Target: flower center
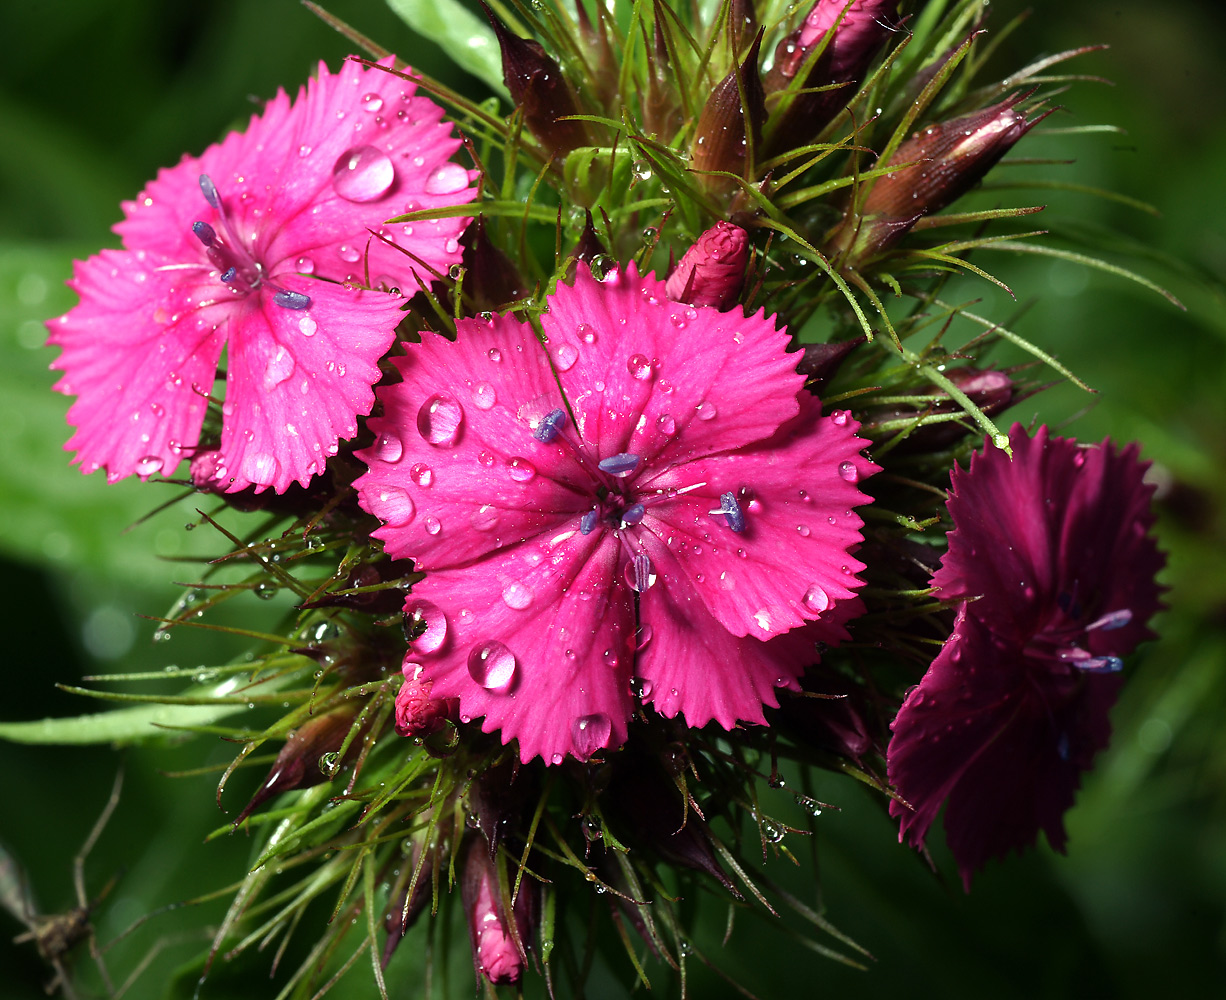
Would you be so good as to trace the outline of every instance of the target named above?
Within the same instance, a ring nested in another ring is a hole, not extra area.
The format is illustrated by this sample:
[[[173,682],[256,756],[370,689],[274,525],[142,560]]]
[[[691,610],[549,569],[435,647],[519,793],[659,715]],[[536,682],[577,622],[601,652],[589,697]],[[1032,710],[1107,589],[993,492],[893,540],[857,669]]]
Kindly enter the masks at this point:
[[[1128,625],[1133,617],[1130,609],[1120,609],[1109,612],[1089,622],[1085,621],[1085,611],[1074,594],[1063,592],[1057,598],[1058,612],[1051,623],[1041,631],[1026,650],[1027,654],[1068,664],[1084,673],[1116,673],[1123,669],[1123,660],[1115,655],[1096,655],[1087,649],[1090,633],[1097,631],[1111,631]]]
[[[204,246],[205,254],[217,270],[221,281],[240,294],[247,294],[265,285],[274,290],[273,302],[280,307],[292,310],[305,310],[311,303],[311,298],[305,294],[282,288],[265,278],[263,265],[247,251],[238,237],[215,185],[207,174],[200,174],[199,182],[204,199],[218,214],[221,234],[204,220],[193,223],[192,231]]]

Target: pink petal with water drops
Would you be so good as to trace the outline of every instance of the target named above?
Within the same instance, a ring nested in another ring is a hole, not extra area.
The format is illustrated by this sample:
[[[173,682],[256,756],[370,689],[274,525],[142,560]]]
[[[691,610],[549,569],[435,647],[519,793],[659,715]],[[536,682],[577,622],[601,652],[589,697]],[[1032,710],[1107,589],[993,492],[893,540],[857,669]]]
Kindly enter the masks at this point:
[[[459,697],[461,718],[484,717],[483,731],[500,731],[503,743],[518,739],[521,759],[526,763],[539,754],[547,763],[560,763],[567,754],[585,760],[601,747],[618,747],[626,738],[626,724],[633,706],[629,692],[634,626],[632,595],[615,580],[621,550],[610,532],[600,531],[584,536],[574,529],[554,537],[530,540],[469,567],[434,571],[414,587],[406,603],[407,612],[419,611],[426,624],[440,621],[423,651],[414,649],[436,699]]]
[[[564,405],[542,347],[529,326],[507,316],[490,321],[460,320],[456,342],[427,333],[420,345],[408,346],[406,356],[394,359],[403,381],[378,390],[384,416],[370,420],[376,444],[358,453],[370,470],[355,483],[363,506],[388,523],[374,533],[394,558],[412,557],[424,569],[464,564],[523,538],[575,527],[591,500],[572,485],[589,480],[570,452],[556,444],[542,444],[531,433],[547,413]],[[415,510],[429,516],[402,517],[405,496]]]
[[[865,566],[847,553],[861,543],[862,522],[852,509],[869,501],[857,485],[878,469],[860,451],[868,443],[855,435],[859,425],[846,414],[822,417],[816,399],[801,393],[801,413],[769,439],[741,450],[677,465],[644,480],[643,487],[670,490],[705,485],[652,505],[642,524],[665,544],[719,623],[733,634],[765,639],[820,618],[839,603],[849,599],[861,584],[855,575]],[[744,518],[744,531],[734,533],[721,510],[720,496],[732,491]]]
[[[741,447],[769,436],[798,411],[794,395],[805,379],[795,373],[796,358],[785,354],[789,336],[761,313],[746,318],[740,309],[722,313],[711,307],[698,308],[668,300],[664,283],[651,275],[639,276],[633,263],[597,282],[585,264],[578,265],[573,287],[559,285],[541,322],[559,370],[559,380],[582,426],[583,440],[601,457],[629,451],[640,456],[643,468],[662,466]]]
[[[699,727],[713,720],[730,731],[738,722],[765,724],[763,706],[778,706],[775,688],[800,689],[796,679],[815,658],[816,635],[803,628],[769,641],[733,635],[708,611],[704,597],[687,570],[659,540],[645,534],[642,542],[657,575],[654,584],[639,595],[640,621],[635,687],[643,701],[668,718],[681,712],[688,726]]]
[[[338,440],[356,434],[356,415],[369,413],[375,399],[371,385],[379,379],[378,360],[391,345],[402,301],[385,293],[355,290],[293,275],[283,281],[287,289],[311,295],[311,305],[301,311],[274,306],[268,296],[250,296],[239,319],[243,334],[230,340],[221,452],[231,492],[255,484],[257,491],[269,486],[282,493],[294,480],[304,485],[324,468],[327,458],[336,453]]]
[[[109,481],[132,474],[169,476],[195,445],[211,391],[224,333],[212,325],[224,320],[224,308],[195,310],[192,303],[200,289],[183,281],[181,273],[157,270],[154,256],[141,252],[107,250],[76,265],[70,286],[81,296],[81,303],[65,315],[49,323],[49,342],[63,349],[51,367],[65,372],[55,389],[78,397],[68,411],[68,422],[79,428],[66,445],[86,472],[105,467]]]

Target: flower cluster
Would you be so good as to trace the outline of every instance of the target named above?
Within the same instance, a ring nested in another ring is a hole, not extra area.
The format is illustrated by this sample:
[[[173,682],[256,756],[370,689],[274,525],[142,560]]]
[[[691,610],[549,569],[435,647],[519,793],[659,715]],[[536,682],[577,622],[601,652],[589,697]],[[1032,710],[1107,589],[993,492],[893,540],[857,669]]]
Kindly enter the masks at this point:
[[[1149,488],[1135,446],[1090,445],[992,421],[1045,386],[1025,366],[999,367],[990,349],[1006,339],[1068,376],[1048,352],[941,296],[951,270],[992,277],[967,258],[1038,206],[947,213],[1045,114],[1048,59],[972,88],[983,5],[960,0],[942,18],[902,18],[897,2],[823,0],[760,25],[755,5],[662,3],[566,8],[514,3],[541,38],[524,38],[487,9],[512,109],[505,117],[387,59],[320,70],[294,101],[280,92],[246,129],[162,172],[124,210],[122,245],[75,265],[76,308],[49,323],[78,464],[111,480],[166,478],[187,458],[194,490],[265,520],[246,534],[201,515],[227,542],[164,624],[181,625],[237,594],[293,593],[292,623],[249,633],[267,644],[218,684],[203,670],[182,702],[285,712],[220,730],[244,747],[217,791],[263,742],[279,741],[273,765],[233,824],[271,833],[212,946],[216,956],[293,926],[324,889],[340,890],[326,940],[295,976],[320,977],[343,935],[358,927],[381,978],[408,929],[458,887],[478,978],[515,984],[561,947],[576,970],[575,928],[605,919],[641,974],[632,928],[658,960],[681,971],[690,947],[675,900],[701,878],[716,892],[767,902],[736,856],[756,829],[764,854],[797,828],[768,814],[791,795],[813,823],[823,805],[798,792],[815,766],[848,773],[881,791],[904,839],[922,848],[943,803],[948,844],[966,883],[986,861],[1045,836],[1058,849],[1079,779],[1105,744],[1123,666],[1159,605]],[[234,937],[261,893],[281,901],[266,931]],[[1005,230],[936,244],[932,230],[971,223]],[[593,884],[609,910],[573,902]],[[310,863],[303,882],[276,881]]]

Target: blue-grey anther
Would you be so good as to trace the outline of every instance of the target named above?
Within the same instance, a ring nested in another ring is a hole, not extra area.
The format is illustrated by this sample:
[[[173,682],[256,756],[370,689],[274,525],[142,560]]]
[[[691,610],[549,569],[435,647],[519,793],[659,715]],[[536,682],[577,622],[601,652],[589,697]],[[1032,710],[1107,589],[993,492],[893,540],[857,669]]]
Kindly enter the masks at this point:
[[[1123,669],[1123,661],[1119,656],[1108,656],[1094,657],[1087,659],[1073,660],[1073,665],[1079,670],[1085,673],[1117,673]]]
[[[745,518],[735,495],[731,490],[720,495],[720,511],[724,516],[730,530],[736,533],[744,532],[746,525]]]
[[[237,272],[235,267],[231,266],[220,275],[220,280],[224,283],[230,284],[235,280]]]
[[[312,301],[310,297],[302,293],[288,290],[281,290],[276,292],[273,298],[274,303],[280,307],[292,310],[303,310],[309,307]]]
[[[203,195],[207,203],[214,209],[220,210],[221,204],[217,189],[211,179],[206,173],[199,176],[199,184]]]
[[[1123,609],[1106,614],[1085,627],[1087,631],[1096,630],[1110,631],[1121,628],[1129,624],[1133,618],[1131,610]]]
[[[580,531],[582,535],[589,535],[595,528],[599,519],[599,510],[593,509],[587,512],[582,516],[580,524]]]
[[[635,503],[626,509],[621,516],[622,525],[637,525],[642,521],[645,515],[645,505],[642,503]]]
[[[637,467],[640,461],[640,457],[632,453],[621,453],[602,460],[597,464],[600,470],[619,478],[629,476]]]
[[[205,222],[201,221],[193,223],[192,230],[205,247],[214,247],[218,245],[219,241],[216,233],[212,226]]]
[[[646,591],[652,584],[652,568],[649,556],[642,551],[634,556],[633,565],[635,585],[635,591],[641,593]]]
[[[554,441],[560,431],[565,425],[567,417],[564,410],[557,408],[545,415],[534,430],[533,435],[537,440],[543,443],[550,443]]]

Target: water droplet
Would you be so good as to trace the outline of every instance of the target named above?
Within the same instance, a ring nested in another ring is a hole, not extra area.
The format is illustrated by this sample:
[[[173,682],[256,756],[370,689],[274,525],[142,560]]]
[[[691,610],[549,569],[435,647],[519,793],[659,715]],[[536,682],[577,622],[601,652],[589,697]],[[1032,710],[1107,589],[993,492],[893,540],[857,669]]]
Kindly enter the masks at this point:
[[[653,371],[649,361],[643,354],[634,354],[627,360],[627,369],[633,378],[640,381],[646,380],[652,377]]]
[[[489,410],[495,405],[496,399],[496,392],[493,386],[487,382],[481,382],[472,388],[471,393],[473,402],[476,407],[481,410]]]
[[[491,362],[497,363],[501,361],[501,352],[497,347],[492,347],[487,352],[487,356]]]
[[[849,416],[849,411],[845,410],[836,410],[831,415],[831,419],[834,424],[838,426],[845,426]]]
[[[514,457],[508,461],[507,465],[509,474],[512,479],[518,482],[526,482],[532,479],[536,474],[536,470],[534,466],[525,459],[518,457]]]
[[[470,517],[470,524],[477,530],[487,532],[495,530],[501,519],[501,512],[491,505],[485,504],[478,508]]]
[[[425,183],[424,189],[426,193],[437,195],[453,194],[462,190],[468,186],[468,173],[463,167],[454,163],[448,162],[441,165],[430,174]]]
[[[404,622],[407,635],[416,637],[411,639],[414,652],[418,654],[434,653],[442,647],[446,639],[448,626],[446,616],[434,603],[423,600],[411,600],[406,606],[404,614]]]
[[[285,381],[292,375],[295,365],[294,358],[284,345],[278,345],[276,351],[268,361],[263,376],[263,387],[265,391],[269,391]]]
[[[799,535],[803,537],[808,537],[810,534],[810,530],[807,526],[803,524],[799,524],[796,529]]]
[[[551,764],[557,765],[561,763],[563,759],[563,755],[559,753],[555,753],[551,755]]]
[[[596,751],[606,746],[610,738],[612,726],[610,718],[601,712],[577,718],[571,728],[575,746],[575,755],[582,760],[586,760]]]
[[[417,426],[420,434],[430,445],[451,447],[456,443],[464,417],[460,404],[451,396],[444,394],[434,394],[422,405],[417,416]]]
[[[489,467],[493,465],[495,460],[494,456],[489,451],[481,450],[478,455],[478,463],[485,467]]]
[[[249,465],[250,471],[248,475],[252,482],[257,485],[271,485],[277,476],[279,466],[277,460],[271,455],[263,452],[254,454],[251,458]]]
[[[573,345],[564,343],[558,346],[554,353],[554,358],[557,369],[563,372],[570,370],[574,365],[578,358],[578,350]]]
[[[374,454],[379,460],[390,463],[398,462],[403,454],[403,445],[401,439],[392,432],[383,432],[377,439],[374,446]]]
[[[650,642],[653,637],[653,628],[648,622],[639,627],[636,634],[636,651],[645,648]]]
[[[365,111],[372,113],[378,113],[383,107],[384,103],[382,97],[376,93],[367,93],[362,98],[362,104]]]
[[[277,587],[266,582],[260,582],[255,586],[254,591],[256,597],[262,600],[269,600],[276,596],[278,589]]]
[[[714,405],[708,402],[704,401],[698,404],[697,409],[697,413],[698,419],[705,421],[709,421],[713,419],[717,416],[717,411]]]
[[[514,610],[523,610],[530,606],[533,600],[533,593],[528,587],[518,581],[512,581],[505,586],[502,591],[502,600],[506,605]]]
[[[410,469],[409,475],[412,482],[421,487],[427,488],[431,486],[433,482],[433,469],[424,463],[415,463]]]
[[[823,588],[816,583],[812,583],[806,591],[802,599],[805,607],[814,612],[819,613],[823,612],[829,608],[831,602],[829,597]]]
[[[502,693],[508,691],[514,682],[517,666],[514,654],[502,643],[496,640],[490,640],[473,646],[468,656],[467,665],[469,673],[475,682],[487,690]]]
[[[591,345],[597,341],[598,337],[596,329],[588,323],[580,323],[576,328],[576,332],[585,344]]]
[[[375,513],[388,524],[406,524],[412,521],[415,514],[415,505],[408,493],[400,487],[388,486],[380,489],[377,495],[377,509]]]
[[[442,526],[440,520],[433,516],[428,516],[424,522],[424,526],[427,533],[433,536],[439,534]]]
[[[317,323],[308,316],[303,316],[299,321],[298,327],[302,335],[306,337],[312,337],[317,331]]]
[[[344,244],[338,248],[338,254],[344,262],[355,263],[361,259],[363,253],[358,248]]]
[[[152,475],[160,471],[164,464],[163,460],[158,456],[154,455],[148,455],[139,459],[134,466],[134,471],[138,476],[145,477]]]
[[[381,197],[389,190],[395,178],[395,172],[391,159],[373,146],[364,145],[351,148],[342,154],[335,163],[332,172],[332,186],[338,195],[348,201],[359,203],[372,201]]]
[[[841,478],[849,482],[857,482],[859,477],[859,472],[855,465],[849,461],[843,461],[838,468],[838,472]]]
[[[632,696],[639,699],[646,699],[650,697],[654,690],[654,684],[650,679],[635,677],[630,681],[630,691]]]
[[[295,269],[298,273],[305,274],[312,274],[315,269],[315,263],[311,258],[303,256],[298,258],[295,263]]]

